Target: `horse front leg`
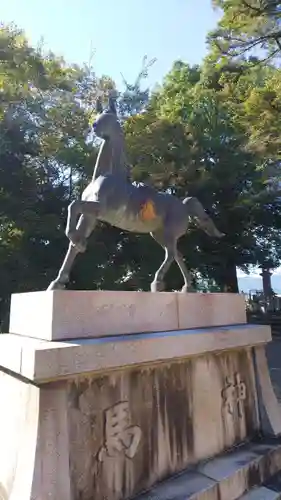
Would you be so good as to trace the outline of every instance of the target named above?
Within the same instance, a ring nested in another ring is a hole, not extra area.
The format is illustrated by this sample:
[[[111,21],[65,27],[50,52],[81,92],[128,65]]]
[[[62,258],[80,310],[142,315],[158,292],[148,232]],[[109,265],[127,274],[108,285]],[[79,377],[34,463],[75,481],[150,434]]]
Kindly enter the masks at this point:
[[[76,247],[79,252],[85,252],[87,243],[86,241],[87,237],[84,233],[84,231],[79,228],[79,223],[77,226],[77,219],[80,214],[86,217],[88,221],[92,219],[94,226],[99,212],[99,203],[94,201],[90,202],[81,200],[75,200],[69,205],[68,210],[68,215],[65,233],[68,238],[74,247]]]
[[[55,290],[64,289],[69,280],[70,273],[75,261],[76,257],[82,250],[78,246],[74,246],[72,242],[70,242],[62,265],[55,280],[51,282],[47,290]],[[94,229],[96,223],[96,219],[93,219],[86,216],[82,215],[79,220],[76,231],[79,235],[80,240],[87,240]],[[83,252],[85,249],[83,246]]]
[[[62,265],[55,280],[51,282],[46,291],[57,290],[64,290],[65,286],[69,281],[69,275],[74,263],[76,257],[79,253],[78,247],[74,247],[72,243],[69,243],[68,249],[66,254]]]

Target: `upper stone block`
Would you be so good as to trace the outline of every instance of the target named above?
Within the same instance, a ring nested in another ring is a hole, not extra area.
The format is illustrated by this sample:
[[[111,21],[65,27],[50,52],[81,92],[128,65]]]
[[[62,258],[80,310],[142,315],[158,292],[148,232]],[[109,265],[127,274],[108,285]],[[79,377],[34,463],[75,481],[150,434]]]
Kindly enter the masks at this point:
[[[213,293],[205,294],[166,292],[157,293],[143,292],[103,291],[45,291],[17,294],[13,294],[11,300],[10,323],[9,332],[15,334],[51,341],[82,338],[89,338],[132,333],[159,332],[174,330],[240,324],[246,324],[246,313],[244,297],[238,294]]]

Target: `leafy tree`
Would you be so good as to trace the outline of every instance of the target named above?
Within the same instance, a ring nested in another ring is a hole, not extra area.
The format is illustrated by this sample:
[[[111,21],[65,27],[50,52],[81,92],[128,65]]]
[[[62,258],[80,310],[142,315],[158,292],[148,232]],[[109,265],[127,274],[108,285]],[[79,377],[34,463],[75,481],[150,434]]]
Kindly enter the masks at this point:
[[[67,204],[71,195],[70,191],[69,174],[70,169],[80,179],[83,166],[94,161],[95,151],[85,144],[83,132],[88,126],[87,114],[81,107],[79,100],[79,93],[83,72],[77,68],[69,68],[52,54],[44,57],[36,50],[29,46],[23,33],[13,26],[1,27],[0,34],[1,60],[0,83],[0,254],[0,318],[4,317],[11,292],[35,289],[44,289],[57,269],[58,263],[63,256],[66,246],[64,228]]]
[[[223,14],[218,26],[210,35],[209,39],[217,50],[217,55],[224,56],[234,59],[254,54],[259,51],[262,61],[273,60],[279,58],[281,49],[281,32],[280,28],[281,8],[281,2],[274,0],[213,0],[213,5],[221,9]],[[253,63],[259,62],[256,59]]]
[[[148,88],[142,89],[142,85],[144,81],[148,76],[148,72],[150,67],[155,63],[156,59],[148,60],[147,56],[145,56],[142,61],[141,68],[134,83],[130,84],[122,75],[123,79],[123,83],[125,87],[124,91],[119,93],[118,112],[119,115],[124,118],[129,117],[136,114],[142,113],[146,108],[149,101],[150,93]]]
[[[219,90],[210,88],[206,83],[204,71],[197,67],[191,67],[181,62],[177,62],[171,72],[167,75],[162,88],[153,98],[148,113],[134,117],[125,124],[131,161],[134,166],[133,173],[136,178],[150,178],[154,185],[161,189],[169,189],[176,195],[182,197],[189,195],[197,196],[217,222],[221,230],[227,234],[224,240],[217,242],[211,240],[201,232],[193,230],[181,241],[182,250],[187,259],[187,264],[207,278],[215,279],[221,288],[230,291],[237,291],[236,265],[245,269],[248,265],[266,262],[278,264],[280,256],[280,206],[275,194],[267,190],[262,165],[263,158],[248,148],[248,140],[241,118],[245,118],[240,106],[240,123],[238,119],[239,105],[228,94],[226,85]],[[178,277],[168,276],[170,287],[178,286]],[[152,273],[152,259],[145,264]],[[135,278],[138,272],[134,268]]]
[[[202,70],[201,82],[204,87],[216,89],[227,102],[234,119],[239,127],[242,127],[248,140],[247,149],[257,154],[262,165],[265,179],[268,179],[279,174],[280,144],[281,123],[280,118],[280,95],[281,73],[279,68],[270,63],[262,65],[252,65],[251,61],[244,61],[243,65],[238,61],[230,66],[225,63],[221,65],[215,64],[213,60],[214,52],[210,52],[205,61]]]
[[[0,322],[6,316],[10,293],[19,291],[44,289],[56,273],[65,253],[68,243],[64,233],[67,206],[70,200],[79,196],[92,175],[98,148],[86,138],[94,113],[94,106],[97,95],[103,95],[105,100],[109,92],[116,91],[115,85],[111,78],[104,76],[97,78],[92,66],[67,66],[63,60],[51,53],[45,54],[29,45],[23,32],[13,25],[0,28],[0,250]],[[78,288],[109,288],[120,287],[126,274],[126,265],[118,267],[114,264],[120,259],[120,250],[127,241],[125,235],[118,230],[101,224],[90,241],[89,251],[79,259],[73,273],[71,286]],[[127,85],[119,97],[120,107],[124,117],[143,109],[148,99],[148,91],[141,91],[141,83],[151,62],[144,59],[142,68],[135,85]]]

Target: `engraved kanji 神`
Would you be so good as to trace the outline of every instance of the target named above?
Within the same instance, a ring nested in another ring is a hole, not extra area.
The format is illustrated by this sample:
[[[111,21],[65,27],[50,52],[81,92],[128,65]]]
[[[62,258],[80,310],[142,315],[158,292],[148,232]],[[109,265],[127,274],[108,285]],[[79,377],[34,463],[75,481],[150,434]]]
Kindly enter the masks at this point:
[[[111,457],[115,457],[117,454],[122,453],[128,458],[133,458],[135,455],[141,439],[141,429],[137,426],[130,425],[129,403],[125,401],[126,402],[121,402],[113,406],[105,411],[105,443],[99,451],[98,456],[99,461],[103,462],[105,455]]]
[[[246,387],[245,383],[241,381],[240,373],[236,373],[233,380],[227,377],[226,380],[226,387],[222,390],[223,406],[225,406],[230,414],[233,415],[235,406],[237,409],[238,415],[241,419],[243,415],[243,402],[246,398]]]

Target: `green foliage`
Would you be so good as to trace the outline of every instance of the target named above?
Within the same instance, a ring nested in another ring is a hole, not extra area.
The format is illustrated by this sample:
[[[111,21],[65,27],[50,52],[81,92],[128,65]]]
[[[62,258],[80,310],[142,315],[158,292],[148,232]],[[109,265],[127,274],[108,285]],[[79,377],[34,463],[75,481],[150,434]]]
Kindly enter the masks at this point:
[[[175,195],[182,197],[189,195],[197,196],[217,222],[219,228],[228,235],[219,242],[213,241],[197,230],[193,230],[182,240],[182,250],[187,259],[187,264],[203,276],[215,279],[221,288],[233,291],[237,290],[236,266],[244,268],[252,264],[262,264],[269,261],[271,265],[278,265],[280,256],[280,205],[275,193],[267,189],[264,162],[265,158],[249,146],[249,138],[246,132],[246,121],[248,117],[248,101],[253,91],[253,81],[239,80],[240,90],[234,95],[228,90],[232,79],[225,76],[220,80],[220,88],[211,88],[210,83],[206,86],[206,73],[205,68],[192,67],[178,62],[167,76],[161,89],[152,99],[151,107],[147,113],[131,119],[126,123],[126,134],[134,176],[138,179],[149,179],[152,183],[161,189],[170,188]],[[265,90],[267,79],[259,79],[260,90]],[[169,284],[173,288],[173,277],[170,276]]]
[[[228,61],[229,57],[234,58],[240,58],[254,53],[258,50],[261,54],[262,60],[266,60],[279,58],[281,47],[281,32],[280,28],[281,10],[281,2],[273,0],[213,0],[213,5],[222,9],[223,15],[215,31],[211,33],[209,39],[216,53],[218,58],[224,58]]]
[[[93,110],[97,95],[108,96],[109,92],[116,91],[114,82],[108,77],[97,78],[91,66],[67,66],[63,60],[51,53],[45,54],[29,45],[23,32],[11,25],[0,27],[0,326],[7,316],[7,306],[11,292],[44,289],[56,274],[67,247],[64,231],[67,205],[72,198],[79,196],[92,174],[97,151],[86,138],[94,114]],[[71,286],[81,288],[120,286],[126,271],[125,267],[116,267],[120,252],[120,246],[124,236],[121,232],[102,225],[96,232],[86,255],[78,261]],[[149,95],[141,93],[140,82],[150,64],[144,59],[144,65],[135,85],[130,87],[131,111],[140,110],[139,101],[143,107]],[[120,102],[126,102],[126,115],[130,112],[127,88],[125,94],[120,94]]]

